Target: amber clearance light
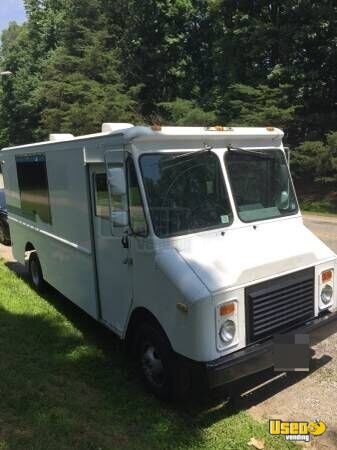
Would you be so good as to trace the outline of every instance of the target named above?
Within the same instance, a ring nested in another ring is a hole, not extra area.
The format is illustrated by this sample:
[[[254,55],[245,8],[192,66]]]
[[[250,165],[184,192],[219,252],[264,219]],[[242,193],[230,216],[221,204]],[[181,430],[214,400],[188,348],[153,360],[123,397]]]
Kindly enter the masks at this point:
[[[235,303],[228,303],[221,306],[219,312],[220,312],[220,316],[226,316],[234,313],[235,309]]]
[[[322,271],[321,277],[322,283],[326,283],[332,280],[333,276],[333,271],[331,270],[327,270],[323,272]]]

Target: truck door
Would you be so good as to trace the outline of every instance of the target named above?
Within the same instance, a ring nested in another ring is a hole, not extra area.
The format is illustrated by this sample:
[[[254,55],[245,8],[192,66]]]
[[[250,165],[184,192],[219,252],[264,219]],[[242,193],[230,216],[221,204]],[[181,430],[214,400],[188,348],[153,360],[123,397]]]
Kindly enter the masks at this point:
[[[124,183],[126,188],[125,151],[106,151],[106,164],[92,164],[89,169],[90,173],[92,199],[93,205],[93,220],[98,286],[100,299],[101,319],[105,322],[118,334],[122,333],[132,300],[132,286],[130,249],[127,233],[128,229],[127,196],[127,192],[118,192],[110,186],[109,177],[119,177],[124,176]],[[118,178],[118,183],[123,184],[123,180]]]

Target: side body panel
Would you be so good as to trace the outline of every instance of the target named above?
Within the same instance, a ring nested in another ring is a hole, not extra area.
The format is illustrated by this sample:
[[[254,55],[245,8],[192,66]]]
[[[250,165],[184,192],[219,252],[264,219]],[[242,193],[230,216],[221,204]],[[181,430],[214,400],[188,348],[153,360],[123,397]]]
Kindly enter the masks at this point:
[[[13,244],[13,253],[17,260],[24,264],[25,250],[27,243],[31,243],[36,250],[40,260],[45,280],[93,317],[98,317],[95,271],[93,253],[87,168],[84,162],[83,148],[80,143],[70,143],[65,142],[56,146],[45,145],[37,148],[31,147],[3,152],[4,165],[3,166],[4,180],[9,213],[9,220]],[[19,186],[16,165],[16,157],[38,154],[45,155],[48,179],[51,217],[51,223],[44,223],[38,215],[29,218],[22,213]]]

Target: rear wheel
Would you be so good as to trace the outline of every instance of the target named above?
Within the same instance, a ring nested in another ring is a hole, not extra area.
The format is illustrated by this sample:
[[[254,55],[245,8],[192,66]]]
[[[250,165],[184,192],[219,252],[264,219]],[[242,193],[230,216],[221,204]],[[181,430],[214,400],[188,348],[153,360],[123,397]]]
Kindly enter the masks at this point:
[[[29,272],[31,280],[31,281],[33,285],[37,291],[42,292],[45,288],[45,281],[44,281],[40,262],[38,256],[36,252],[32,252],[30,255],[29,260]]]
[[[0,219],[0,244],[7,246],[11,245],[10,244],[10,242],[7,237],[6,228],[4,223]]]

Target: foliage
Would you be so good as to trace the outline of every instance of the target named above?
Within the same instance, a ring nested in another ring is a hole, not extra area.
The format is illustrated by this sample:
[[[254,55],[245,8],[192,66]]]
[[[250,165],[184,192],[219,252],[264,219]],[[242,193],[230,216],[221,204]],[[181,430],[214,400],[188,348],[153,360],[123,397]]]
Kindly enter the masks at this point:
[[[308,182],[313,182],[322,175],[322,170],[329,158],[328,150],[325,144],[320,141],[307,141],[303,143],[293,151],[291,156],[292,168],[296,176]]]
[[[332,132],[325,135],[324,141],[307,141],[298,146],[292,153],[292,168],[295,174],[295,177],[300,178],[303,182],[310,183],[318,182],[323,183],[337,183],[337,132]]]
[[[254,87],[241,84],[233,84],[228,87],[227,92],[218,98],[217,106],[218,116],[223,116],[224,120],[232,125],[247,126],[267,126],[271,125],[286,128],[290,125],[294,118],[296,110],[296,106],[290,104],[287,92],[290,87],[285,85],[281,85],[273,88],[266,85],[261,85]]]
[[[273,125],[284,128],[287,144],[294,148],[293,165],[296,178],[319,184],[334,181],[337,164],[336,138],[331,133],[336,129],[337,117],[336,99],[337,95],[337,8],[332,0],[322,2],[301,0],[239,2],[230,0],[150,0],[110,1],[104,0],[24,0],[28,18],[26,24],[19,26],[13,22],[3,33],[0,60],[0,68],[14,72],[13,76],[2,80],[0,92],[0,145],[19,144],[44,138],[51,132],[72,132],[76,134],[98,131],[102,121],[164,122],[181,125]]]
[[[158,106],[162,108],[163,114],[168,120],[171,124],[181,126],[192,126],[196,124],[200,124],[206,126],[216,123],[216,116],[214,112],[210,111],[206,112],[199,106],[192,101],[179,98],[171,102],[161,102]]]

